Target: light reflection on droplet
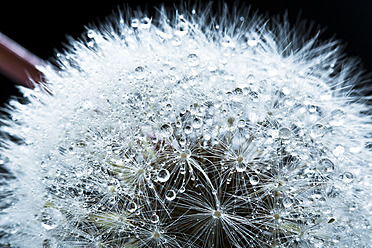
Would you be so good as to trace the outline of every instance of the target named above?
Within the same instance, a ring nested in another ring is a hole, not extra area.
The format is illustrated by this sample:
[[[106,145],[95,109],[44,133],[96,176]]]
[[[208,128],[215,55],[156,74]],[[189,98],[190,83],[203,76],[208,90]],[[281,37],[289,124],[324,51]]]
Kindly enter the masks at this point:
[[[200,61],[199,57],[195,54],[189,54],[187,58],[188,62],[188,65],[192,67],[198,66]]]
[[[256,175],[252,175],[251,177],[250,175],[249,182],[253,185],[257,185],[259,182],[259,177]]]
[[[176,197],[176,192],[173,190],[168,190],[166,193],[166,199],[169,201],[171,201],[175,199]]]
[[[164,182],[168,181],[168,180],[170,176],[170,174],[168,170],[166,169],[163,169],[159,170],[157,177],[158,181],[160,182]]]

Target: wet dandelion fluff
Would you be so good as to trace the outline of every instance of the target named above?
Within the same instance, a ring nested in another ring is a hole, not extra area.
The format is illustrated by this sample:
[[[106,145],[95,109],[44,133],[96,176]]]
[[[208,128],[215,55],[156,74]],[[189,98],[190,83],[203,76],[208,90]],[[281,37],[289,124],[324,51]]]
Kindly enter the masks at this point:
[[[9,135],[2,140],[2,157],[7,174],[1,179],[1,244],[13,247],[124,247],[129,248],[154,247],[368,247],[371,243],[371,151],[368,147],[372,125],[362,98],[352,91],[353,84],[361,80],[360,73],[354,71],[354,62],[343,58],[335,41],[321,43],[316,36],[305,41],[285,24],[268,23],[265,19],[242,12],[235,16],[225,14],[213,17],[209,11],[193,9],[173,15],[162,10],[159,18],[149,18],[140,14],[128,19],[119,18],[116,23],[87,31],[84,41],[73,41],[66,54],[58,54],[59,70],[51,66],[42,69],[46,76],[46,84],[33,90],[23,89],[28,104],[11,101],[9,109],[12,118],[3,120],[2,130]]]

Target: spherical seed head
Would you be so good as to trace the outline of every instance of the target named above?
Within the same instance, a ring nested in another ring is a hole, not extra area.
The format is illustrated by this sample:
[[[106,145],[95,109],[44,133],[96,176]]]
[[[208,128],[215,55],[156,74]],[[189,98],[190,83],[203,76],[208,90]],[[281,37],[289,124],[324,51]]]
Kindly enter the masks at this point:
[[[126,14],[114,24],[87,31],[86,43],[73,41],[68,52],[58,55],[59,72],[50,67],[44,69],[49,95],[40,86],[36,91],[23,90],[30,103],[24,105],[12,101],[11,119],[5,121],[2,130],[22,141],[17,143],[3,139],[5,147],[1,152],[11,177],[0,182],[5,198],[0,204],[0,208],[7,208],[0,219],[0,244],[18,247],[186,247],[367,247],[371,242],[370,166],[372,154],[369,148],[371,124],[367,107],[361,104],[360,97],[349,95],[351,84],[359,80],[359,74],[353,71],[353,61],[343,59],[335,42],[320,43],[317,37],[306,40],[288,28],[287,23],[269,25],[265,19],[242,12],[235,16],[225,14],[213,16],[206,7],[187,11],[181,8],[174,17],[163,9],[159,18]]]

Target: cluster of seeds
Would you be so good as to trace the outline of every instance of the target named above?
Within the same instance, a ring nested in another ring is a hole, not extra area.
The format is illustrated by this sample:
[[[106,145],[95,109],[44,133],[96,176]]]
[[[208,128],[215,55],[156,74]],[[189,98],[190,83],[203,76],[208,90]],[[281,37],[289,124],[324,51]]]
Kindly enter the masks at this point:
[[[278,24],[273,26],[281,31],[276,36],[260,18],[247,16],[212,18],[210,13],[193,11],[188,14],[177,14],[172,24],[163,10],[156,26],[149,18],[126,20],[120,19],[117,26],[108,26],[101,30],[88,30],[86,43],[74,42],[69,53],[57,55],[61,70],[57,72],[52,68],[44,68],[51,96],[44,93],[41,87],[33,91],[24,90],[30,102],[27,106],[13,103],[12,122],[3,130],[24,140],[22,144],[6,143],[8,147],[2,151],[9,161],[8,168],[16,177],[8,183],[17,199],[3,214],[1,241],[15,247],[73,247],[141,248],[150,247],[187,247],[191,248],[214,247],[368,247],[371,241],[370,222],[371,202],[369,196],[370,182],[371,152],[367,145],[370,140],[370,120],[361,113],[367,109],[344,91],[359,76],[351,73],[353,64],[342,60],[334,48],[335,43],[317,44],[316,37],[300,45],[291,30]],[[342,68],[341,72],[335,72],[336,67]]]

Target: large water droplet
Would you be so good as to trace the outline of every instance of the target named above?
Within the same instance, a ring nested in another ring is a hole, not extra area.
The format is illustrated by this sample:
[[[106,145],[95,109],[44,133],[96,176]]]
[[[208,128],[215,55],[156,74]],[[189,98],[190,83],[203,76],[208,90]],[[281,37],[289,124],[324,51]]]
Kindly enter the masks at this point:
[[[339,145],[338,146],[337,145],[333,151],[332,151],[335,156],[338,157],[342,155],[344,153],[345,149],[343,146]]]
[[[127,207],[128,212],[132,213],[137,210],[137,204],[134,202],[130,202]]]
[[[203,122],[201,119],[196,117],[196,118],[193,119],[192,123],[192,127],[196,129],[200,128],[202,126]]]
[[[149,29],[151,26],[151,19],[147,17],[145,17],[141,19],[140,24],[140,28],[143,29]]]
[[[350,172],[345,172],[341,177],[342,181],[346,183],[351,183],[354,179],[354,177],[352,173]]]
[[[246,123],[245,120],[241,119],[240,119],[237,124],[238,127],[241,128],[245,127]]]
[[[290,129],[286,127],[283,127],[279,129],[279,137],[283,139],[289,139],[291,137],[291,133],[292,134]]]
[[[179,22],[176,27],[176,29],[175,34],[182,37],[183,36],[185,36],[188,32],[189,28],[188,23],[184,22]]]
[[[159,216],[155,213],[153,213],[150,219],[151,222],[154,223],[158,223],[159,221]]]
[[[322,137],[325,133],[325,129],[323,125],[318,123],[313,126],[312,127],[310,131],[310,136],[313,138],[317,138]]]
[[[160,182],[164,182],[168,181],[168,180],[170,176],[170,174],[168,170],[166,169],[163,169],[159,170],[157,177],[158,181]]]
[[[173,190],[168,190],[166,193],[166,199],[169,201],[171,201],[175,199],[176,197],[176,192]]]
[[[96,35],[96,32],[94,30],[90,29],[91,30],[88,30],[87,34],[88,38],[89,38],[93,39]]]
[[[139,19],[135,18],[131,20],[131,24],[132,28],[138,28],[140,24],[140,23]]]
[[[259,177],[257,175],[253,175],[249,177],[249,182],[253,185],[257,185],[259,182]]]
[[[192,67],[198,66],[200,61],[199,57],[195,54],[189,54],[187,58],[188,62],[188,65]]]
[[[146,71],[144,67],[140,66],[139,66],[135,68],[135,78],[140,79],[141,79],[145,78],[146,74]]]
[[[334,169],[334,165],[333,163],[330,159],[326,158],[323,158],[319,160],[319,166],[318,168],[321,172],[326,174],[327,175],[328,175],[333,172],[335,168]]]
[[[246,166],[243,162],[244,158],[242,156],[238,156],[237,159],[235,167],[236,167],[237,172],[244,172],[246,170]]]
[[[186,126],[184,129],[185,134],[191,134],[193,132],[193,128],[190,126]]]
[[[43,228],[47,230],[51,230],[57,227],[57,224],[56,223],[48,222],[42,222],[41,224]]]
[[[163,124],[165,125],[162,125],[160,129],[160,134],[161,132],[162,137],[167,137],[171,136],[173,131],[172,127],[168,124]]]

